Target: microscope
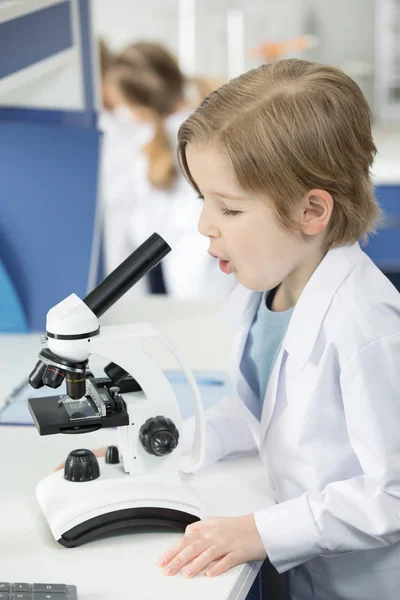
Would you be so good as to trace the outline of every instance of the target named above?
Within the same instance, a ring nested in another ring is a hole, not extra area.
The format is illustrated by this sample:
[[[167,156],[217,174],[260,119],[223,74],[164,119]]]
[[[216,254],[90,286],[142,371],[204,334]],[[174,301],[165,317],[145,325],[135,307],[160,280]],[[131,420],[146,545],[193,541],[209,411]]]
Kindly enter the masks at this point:
[[[171,249],[159,235],[154,233],[91,292],[83,300],[73,293],[48,311],[46,322],[46,333],[42,341],[48,345],[39,352],[39,359],[29,378],[30,385],[36,389],[46,386],[56,389],[66,380],[66,395],[29,399],[29,408],[40,435],[61,433],[76,434],[91,432],[104,427],[116,427],[118,444],[107,448],[106,457],[98,459],[89,449],[79,448],[69,453],[63,470],[52,473],[39,482],[36,492],[39,503],[56,541],[66,547],[75,547],[104,535],[140,525],[185,529],[187,525],[201,518],[200,502],[187,480],[185,473],[195,470],[202,462],[204,454],[204,415],[199,391],[193,375],[183,359],[168,340],[152,324],[140,324],[100,327],[98,319],[132,286],[162,259]],[[167,378],[145,349],[146,342],[153,338],[160,340],[179,362],[192,391],[196,424],[194,442],[190,453],[183,455],[181,440],[182,416],[174,392]],[[88,367],[91,354],[105,359],[104,376],[96,378]]]

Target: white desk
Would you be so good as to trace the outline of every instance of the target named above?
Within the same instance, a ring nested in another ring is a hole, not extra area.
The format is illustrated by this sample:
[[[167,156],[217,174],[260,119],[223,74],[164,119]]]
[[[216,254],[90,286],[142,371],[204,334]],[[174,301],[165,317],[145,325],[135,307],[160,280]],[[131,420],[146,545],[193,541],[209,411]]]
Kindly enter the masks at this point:
[[[0,577],[2,581],[46,581],[75,584],[78,588],[80,600],[152,600],[159,598],[202,600],[206,597],[210,600],[244,599],[262,563],[251,563],[237,567],[219,577],[211,578],[201,576],[189,581],[180,576],[164,577],[155,565],[156,559],[182,534],[167,531],[143,530],[102,539],[74,549],[66,549],[55,542],[41,513],[35,497],[35,487],[38,481],[63,460],[71,449],[78,447],[92,448],[109,443],[115,434],[111,429],[78,436],[57,436],[40,437],[34,427],[0,427],[0,473],[2,493],[0,503]],[[161,327],[185,354],[192,368],[209,369],[211,364],[217,371],[226,368],[229,337],[226,331],[216,338],[215,319],[211,305],[185,303],[186,313],[197,318],[184,317],[179,323],[175,317],[182,313],[183,305],[172,304],[166,299],[151,299],[135,304],[134,311],[138,320],[144,317],[155,322],[162,323]],[[192,478],[192,484],[205,501],[209,515],[232,516],[251,512],[271,503],[264,471],[257,456],[248,456],[219,464]],[[40,346],[37,335],[11,336],[0,336],[0,395],[1,399],[34,365]],[[208,341],[213,337],[213,351],[211,356]],[[120,312],[118,320],[114,315],[114,322],[123,319]]]

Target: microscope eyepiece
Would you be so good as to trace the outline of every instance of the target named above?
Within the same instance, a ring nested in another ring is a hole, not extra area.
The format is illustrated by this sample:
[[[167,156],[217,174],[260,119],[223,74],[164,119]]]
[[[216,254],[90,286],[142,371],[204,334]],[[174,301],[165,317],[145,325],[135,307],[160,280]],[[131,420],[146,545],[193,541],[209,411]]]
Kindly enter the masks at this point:
[[[170,247],[160,235],[154,233],[142,244],[111,273],[91,292],[82,300],[98,318],[101,316],[137,282],[162,260],[171,250]]]

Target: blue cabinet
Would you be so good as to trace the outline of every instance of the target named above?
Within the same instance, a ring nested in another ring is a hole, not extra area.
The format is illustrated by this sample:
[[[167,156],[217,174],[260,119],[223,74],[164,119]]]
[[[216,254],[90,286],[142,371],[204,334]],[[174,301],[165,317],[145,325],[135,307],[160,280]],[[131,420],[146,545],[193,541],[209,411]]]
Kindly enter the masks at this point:
[[[375,235],[371,236],[368,242],[363,248],[364,250],[384,273],[389,277],[400,291],[400,184],[398,185],[377,185],[375,189],[375,193],[383,212],[384,217]]]

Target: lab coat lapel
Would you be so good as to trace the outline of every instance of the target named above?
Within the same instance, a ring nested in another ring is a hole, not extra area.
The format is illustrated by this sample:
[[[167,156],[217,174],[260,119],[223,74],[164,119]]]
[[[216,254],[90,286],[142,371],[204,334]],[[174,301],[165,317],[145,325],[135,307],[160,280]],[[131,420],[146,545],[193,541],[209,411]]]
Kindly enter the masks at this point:
[[[295,362],[298,368],[303,369],[313,350],[326,314],[338,289],[362,255],[362,251],[358,243],[350,246],[343,246],[330,250],[326,255],[307,283],[296,305],[283,344],[291,360]]]
[[[260,429],[260,444],[262,444],[264,438],[270,423],[275,408],[277,397],[279,393],[279,381],[285,354],[285,350],[282,345],[275,362],[270,376],[265,394],[262,410]]]

